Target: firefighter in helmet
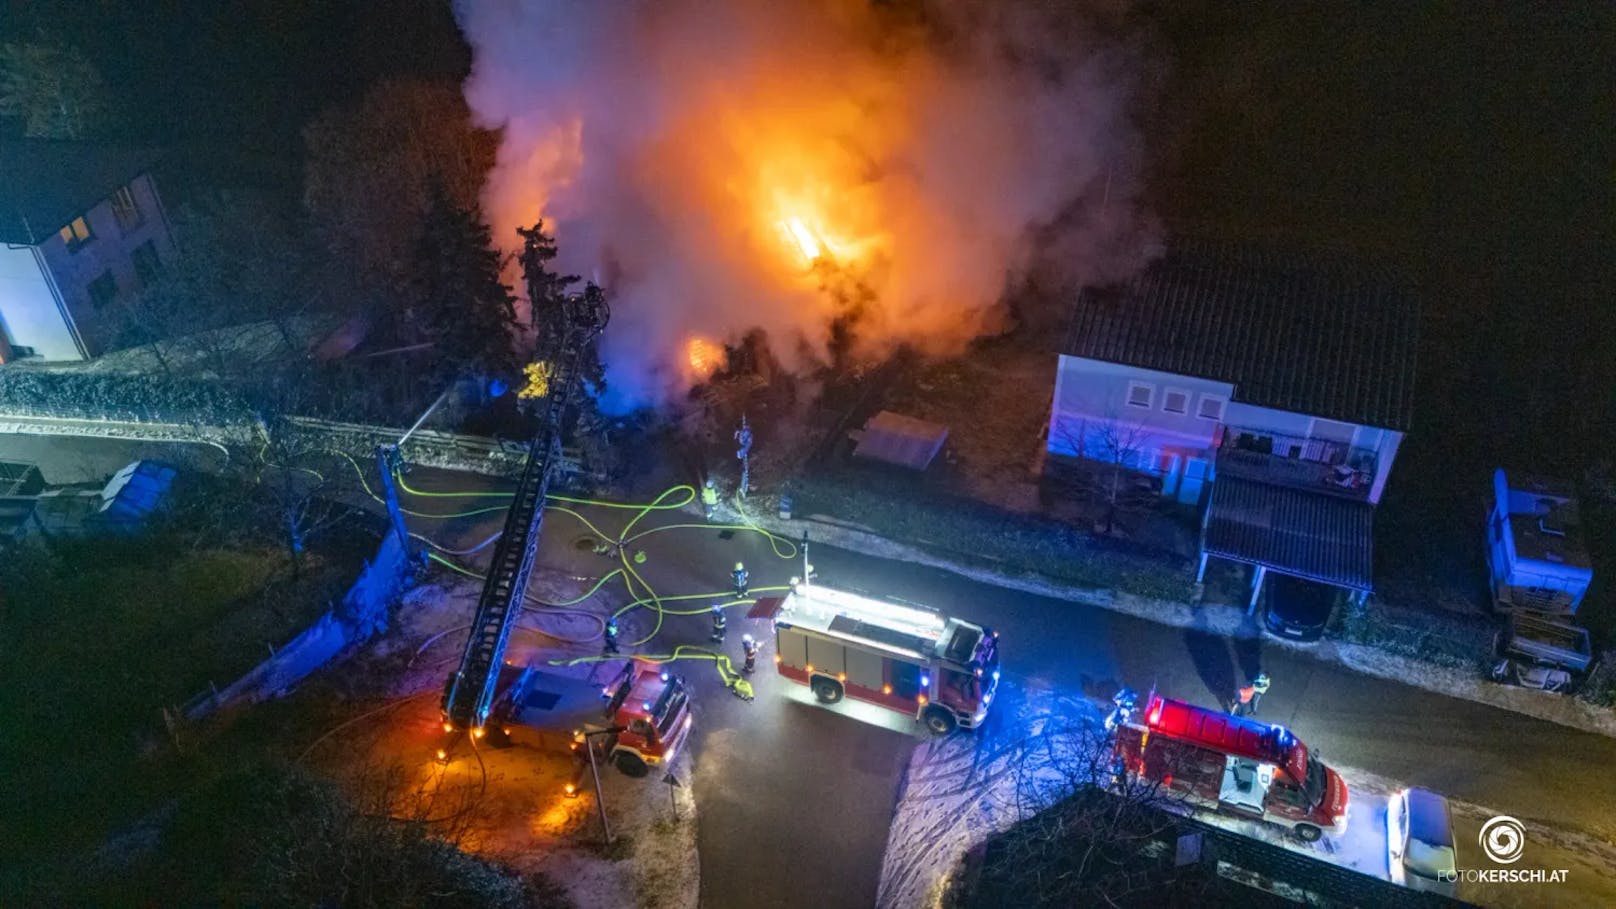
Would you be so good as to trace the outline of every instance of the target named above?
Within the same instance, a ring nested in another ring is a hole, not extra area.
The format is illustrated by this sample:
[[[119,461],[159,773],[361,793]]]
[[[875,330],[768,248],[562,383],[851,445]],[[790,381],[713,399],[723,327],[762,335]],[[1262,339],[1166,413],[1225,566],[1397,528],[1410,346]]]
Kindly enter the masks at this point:
[[[743,672],[749,674],[755,672],[757,652],[757,644],[750,634],[744,634],[742,639],[743,659]]]
[[[1269,690],[1270,680],[1266,673],[1260,672],[1252,679],[1251,683],[1237,690],[1230,712],[1237,716],[1255,716],[1261,696]]]
[[[722,643],[727,632],[727,619],[722,605],[714,605],[712,609],[712,629],[711,640],[715,643]]]
[[[701,491],[701,497],[705,518],[709,522],[713,521],[718,503],[718,495],[714,480],[710,478],[706,481]]]
[[[742,562],[737,562],[731,574],[737,598],[745,598],[749,592],[748,575],[747,570]]]

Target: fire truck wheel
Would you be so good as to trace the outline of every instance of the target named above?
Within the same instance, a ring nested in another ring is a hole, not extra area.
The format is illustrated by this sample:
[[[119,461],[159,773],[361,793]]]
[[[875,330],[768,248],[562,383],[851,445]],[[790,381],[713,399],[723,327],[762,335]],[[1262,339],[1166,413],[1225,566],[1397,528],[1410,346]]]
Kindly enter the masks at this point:
[[[634,778],[643,778],[650,772],[648,766],[640,756],[630,751],[618,751],[613,754],[612,761],[619,771],[626,776]]]
[[[1294,832],[1298,839],[1304,842],[1309,843],[1317,842],[1322,836],[1322,830],[1318,826],[1303,823],[1295,826]]]
[[[955,730],[957,723],[955,718],[951,712],[941,707],[932,706],[925,711],[922,718],[928,729],[933,733],[940,736],[949,734]]]
[[[843,686],[834,679],[823,677],[816,677],[811,684],[812,692],[821,703],[828,704],[838,703],[843,697],[844,693]]]

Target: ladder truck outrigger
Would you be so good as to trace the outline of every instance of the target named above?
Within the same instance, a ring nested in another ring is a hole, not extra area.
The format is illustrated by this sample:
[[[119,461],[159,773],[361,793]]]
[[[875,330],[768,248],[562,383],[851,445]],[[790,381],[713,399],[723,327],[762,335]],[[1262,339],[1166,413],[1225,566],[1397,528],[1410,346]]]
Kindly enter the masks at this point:
[[[576,390],[583,357],[608,321],[609,313],[603,292],[591,283],[582,294],[554,293],[555,287],[571,279],[558,280],[544,269],[544,261],[554,253],[540,227],[519,230],[525,241],[521,260],[530,301],[536,307],[548,300],[558,300],[547,335],[540,339],[548,356],[540,370],[547,383],[538,406],[538,422],[501,535],[497,541],[460,663],[445,683],[441,714],[446,741],[438,750],[438,758],[445,761],[463,735],[481,739],[491,730],[499,741],[509,741],[503,726],[488,726],[497,703],[503,708],[492,719],[501,723],[521,720],[514,714],[513,691],[547,683],[534,678],[534,671],[504,666],[504,656],[511,632],[521,614],[530,575],[534,566],[551,476],[560,457],[563,422]],[[649,699],[648,683],[640,676],[659,679],[654,671],[636,673],[630,664],[619,701],[633,694]],[[684,727],[688,727],[681,687],[664,673],[658,681],[681,695],[677,701]],[[606,752],[613,754],[618,739],[615,726]]]

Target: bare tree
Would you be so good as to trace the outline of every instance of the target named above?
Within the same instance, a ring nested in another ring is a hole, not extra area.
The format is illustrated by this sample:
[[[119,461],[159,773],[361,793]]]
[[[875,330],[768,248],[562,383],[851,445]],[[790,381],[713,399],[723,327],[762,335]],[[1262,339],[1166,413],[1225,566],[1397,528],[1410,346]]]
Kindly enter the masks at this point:
[[[1163,797],[1159,782],[1123,772],[1116,757],[1113,737],[1089,719],[1055,714],[1035,734],[1021,742],[1013,763],[1015,812],[1020,821],[991,840],[974,893],[955,893],[945,906],[999,905],[1010,899],[1017,905],[1055,906],[1132,905],[1149,893],[1159,898],[1165,885],[1180,895],[1199,886],[1194,880],[1180,880],[1151,855],[1161,852],[1161,843],[1173,835],[1174,817],[1160,809]]]
[[[1078,492],[1103,506],[1103,516],[1096,524],[1096,530],[1109,535],[1114,532],[1118,514],[1145,510],[1157,498],[1154,490],[1143,491],[1136,482],[1150,437],[1149,429],[1141,422],[1126,420],[1113,411],[1103,418],[1073,420],[1057,417],[1051,427],[1051,440],[1083,462],[1075,480]]]

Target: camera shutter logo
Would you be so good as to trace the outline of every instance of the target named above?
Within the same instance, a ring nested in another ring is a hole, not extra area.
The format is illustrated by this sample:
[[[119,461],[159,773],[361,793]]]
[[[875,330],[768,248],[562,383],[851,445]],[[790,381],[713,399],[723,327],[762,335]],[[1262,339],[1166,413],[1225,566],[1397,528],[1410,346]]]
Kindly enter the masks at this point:
[[[1525,838],[1524,826],[1515,818],[1508,816],[1495,816],[1485,823],[1480,831],[1479,842],[1486,854],[1495,862],[1501,864],[1512,864],[1520,858],[1524,850]]]

